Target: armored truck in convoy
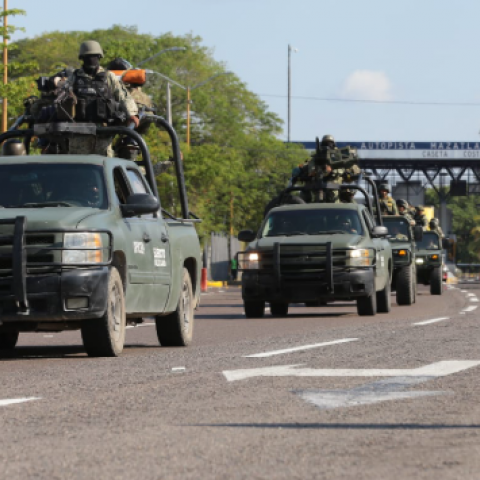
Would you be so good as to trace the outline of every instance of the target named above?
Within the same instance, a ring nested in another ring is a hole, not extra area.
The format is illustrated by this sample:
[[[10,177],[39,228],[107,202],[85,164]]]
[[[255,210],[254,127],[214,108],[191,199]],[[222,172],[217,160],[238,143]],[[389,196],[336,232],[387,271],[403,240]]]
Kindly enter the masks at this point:
[[[39,124],[26,129],[9,131],[0,136],[0,143],[13,138],[24,139],[27,154],[32,136],[63,142],[73,136],[120,136],[130,138],[138,144],[142,157],[141,162],[95,155],[33,155],[0,157],[0,351],[14,348],[20,332],[59,332],[65,330],[80,330],[86,351],[91,356],[118,356],[123,350],[126,325],[140,323],[145,316],[155,317],[158,340],[162,346],[186,346],[192,341],[194,313],[200,299],[200,245],[188,205],[178,142],[175,132],[167,122],[157,116],[155,121],[169,133],[173,148],[172,156],[180,192],[182,215],[178,218],[161,208],[152,164],[147,146],[139,133],[125,127],[102,127],[94,124],[66,123]]]
[[[415,242],[421,240],[423,235],[422,227],[416,226],[412,228],[406,218],[402,216],[383,216],[383,222],[389,232],[389,240],[391,244],[394,269],[392,283],[392,290],[396,292],[397,305],[412,305],[416,300],[416,253]]]
[[[443,257],[443,243],[442,239],[438,233],[434,231],[424,231],[422,240],[417,243],[416,261],[417,281],[425,285],[430,285],[430,293],[433,295],[441,295],[443,290],[442,285]]]
[[[308,306],[339,300],[356,300],[358,315],[374,315],[378,312],[389,312],[391,308],[391,281],[394,268],[391,247],[387,238],[388,230],[383,226],[380,214],[374,215],[370,199],[366,191],[356,185],[336,185],[337,189],[347,188],[361,191],[365,197],[365,205],[353,203],[316,203],[279,206],[270,210],[258,231],[246,230],[239,233],[238,240],[249,243],[246,251],[238,253],[238,268],[242,273],[242,294],[246,318],[256,318],[264,316],[267,301],[270,305],[270,311],[273,316],[284,316],[288,314],[289,304],[304,303]],[[292,187],[282,193],[288,195],[295,190],[301,190],[307,187]],[[377,199],[377,212],[381,211]]]

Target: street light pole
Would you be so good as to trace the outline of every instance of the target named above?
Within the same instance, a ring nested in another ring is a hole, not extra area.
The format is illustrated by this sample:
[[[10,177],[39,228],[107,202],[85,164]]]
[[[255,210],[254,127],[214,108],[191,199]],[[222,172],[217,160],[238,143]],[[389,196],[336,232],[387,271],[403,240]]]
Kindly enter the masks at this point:
[[[187,143],[188,149],[190,146],[190,114],[191,94],[191,88],[187,86]]]
[[[292,51],[297,53],[298,49],[294,48],[289,44],[288,47],[288,95],[287,93],[288,100],[287,111],[288,109],[287,118],[287,142],[290,143],[291,137],[291,55]]]
[[[3,39],[3,65],[4,69],[3,74],[3,84],[7,86],[8,80],[8,65],[7,32],[7,28],[8,24],[7,15],[3,17],[4,34]],[[7,130],[8,118],[8,99],[4,96],[2,107],[2,132],[5,132]],[[8,8],[8,0],[4,0],[4,12],[6,12]]]

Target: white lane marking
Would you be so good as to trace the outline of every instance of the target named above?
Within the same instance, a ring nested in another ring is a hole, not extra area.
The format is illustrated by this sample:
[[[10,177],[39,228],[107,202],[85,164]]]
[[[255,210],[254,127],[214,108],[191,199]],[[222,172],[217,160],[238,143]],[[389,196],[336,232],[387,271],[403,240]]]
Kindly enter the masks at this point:
[[[464,315],[467,313],[463,311],[458,313],[462,314],[460,315]]]
[[[461,293],[467,293],[467,291],[465,290],[460,290]]]
[[[155,323],[146,323],[142,324],[132,325],[126,327],[126,329],[138,328],[139,327],[155,326]]]
[[[476,295],[472,293],[469,293],[465,296],[470,297],[475,297]]]
[[[405,392],[404,389],[432,380],[432,377],[395,377],[371,383],[350,389],[330,390],[299,390],[293,392],[304,400],[323,410],[345,407],[352,407],[360,405],[367,405],[385,401],[410,399],[426,396],[443,395],[447,392],[435,391],[415,391]]]
[[[464,309],[463,308],[463,312],[471,312],[477,309],[479,307],[477,306],[469,306]]]
[[[184,366],[180,367],[174,367],[170,370],[172,370],[172,372],[181,371],[185,371],[186,369],[186,367],[182,367]]]
[[[472,302],[479,302],[479,299],[476,297],[471,297],[468,299]]]
[[[300,351],[308,350],[321,347],[334,345],[357,341],[359,338],[348,338],[326,342],[321,343],[302,346],[292,348],[273,351],[258,354],[246,355],[245,354],[244,358],[263,358],[289,353]]]
[[[440,317],[442,318],[437,318],[420,322],[416,323],[414,323],[411,325],[418,326],[427,325],[450,319],[448,318],[450,317]]]
[[[23,403],[38,400],[42,399],[39,397],[24,397],[24,398],[0,400],[0,407],[8,406],[10,405]]]
[[[53,335],[44,335],[44,338],[52,338],[55,336]]]
[[[439,377],[448,375],[459,372],[480,365],[480,361],[454,361],[442,361],[421,367],[412,369],[326,369],[296,368],[303,365],[285,365],[259,368],[234,370],[222,372],[228,381],[235,381],[258,377],[396,377],[400,376],[405,377],[413,377],[424,376]]]

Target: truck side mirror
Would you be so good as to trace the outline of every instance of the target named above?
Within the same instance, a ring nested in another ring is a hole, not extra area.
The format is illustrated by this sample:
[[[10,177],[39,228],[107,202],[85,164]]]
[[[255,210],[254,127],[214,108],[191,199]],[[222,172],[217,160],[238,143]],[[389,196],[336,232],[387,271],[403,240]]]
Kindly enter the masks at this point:
[[[123,216],[127,218],[142,215],[155,213],[159,210],[160,206],[159,202],[157,198],[149,194],[143,193],[131,194],[127,199],[127,203],[120,206]]]
[[[255,240],[256,236],[256,234],[251,230],[243,230],[239,232],[238,236],[238,240],[242,242],[249,243]]]
[[[449,249],[451,244],[450,245],[450,240],[447,238],[442,238],[442,247],[443,249],[447,249],[447,250]]]
[[[418,242],[423,240],[423,228],[420,226],[415,226],[414,229],[414,240]]]
[[[388,231],[387,227],[383,226],[380,226],[376,225],[378,226],[374,226],[371,232],[371,234],[373,238],[384,238],[388,236]]]

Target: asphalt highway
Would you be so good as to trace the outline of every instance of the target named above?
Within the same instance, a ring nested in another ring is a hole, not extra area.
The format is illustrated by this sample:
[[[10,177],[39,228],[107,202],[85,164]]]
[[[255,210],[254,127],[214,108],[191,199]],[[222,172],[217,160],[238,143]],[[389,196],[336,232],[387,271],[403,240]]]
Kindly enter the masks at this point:
[[[287,318],[273,318],[268,311],[263,319],[245,319],[239,287],[212,289],[202,297],[202,305],[196,313],[194,344],[187,348],[161,348],[151,321],[127,330],[127,345],[122,357],[111,359],[87,358],[78,331],[58,334],[22,334],[14,355],[0,359],[0,470],[2,479],[303,479],[312,478],[371,479],[480,479],[480,361],[478,309],[480,290],[479,284],[445,286],[443,296],[431,296],[426,287],[420,287],[415,306],[398,307],[394,297],[392,313],[358,318],[353,302],[314,308],[292,307]]]

